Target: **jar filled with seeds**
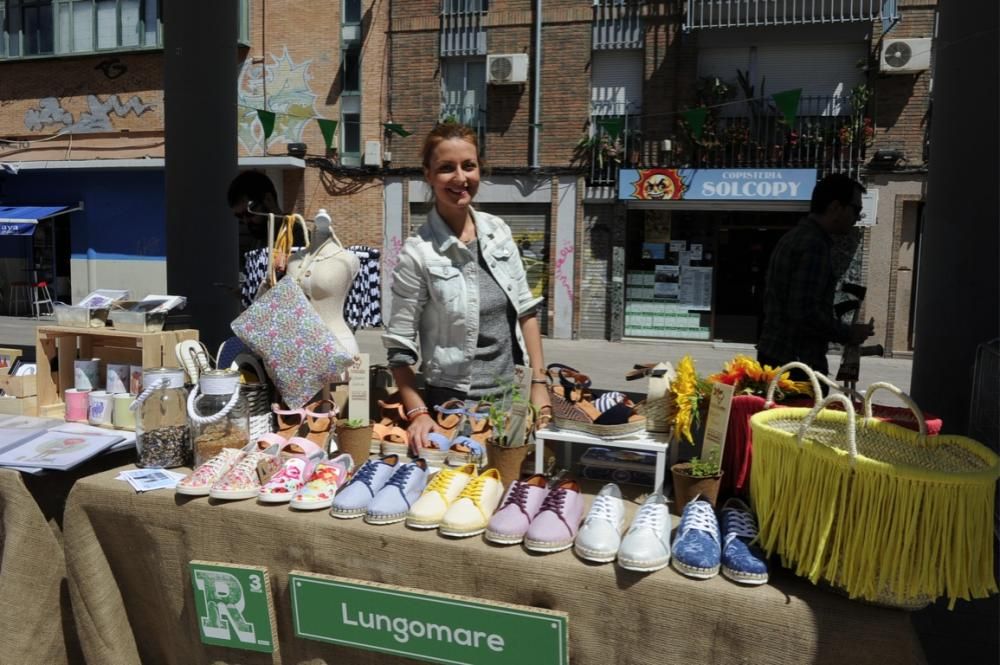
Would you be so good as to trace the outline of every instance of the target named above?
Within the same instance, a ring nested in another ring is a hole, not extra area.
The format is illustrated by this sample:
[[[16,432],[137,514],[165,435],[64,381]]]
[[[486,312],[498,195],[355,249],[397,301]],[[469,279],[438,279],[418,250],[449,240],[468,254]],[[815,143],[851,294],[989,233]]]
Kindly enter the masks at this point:
[[[240,377],[238,372],[233,370],[212,370],[201,373],[198,386],[190,393],[187,405],[194,451],[194,463],[196,467],[216,455],[222,448],[243,448],[249,442],[250,434],[248,402],[240,389]]]
[[[187,392],[184,386],[184,373],[182,369],[168,368],[143,370],[143,391],[136,400],[136,428],[137,466],[149,468],[169,468],[188,465],[191,460],[191,441],[186,406]]]

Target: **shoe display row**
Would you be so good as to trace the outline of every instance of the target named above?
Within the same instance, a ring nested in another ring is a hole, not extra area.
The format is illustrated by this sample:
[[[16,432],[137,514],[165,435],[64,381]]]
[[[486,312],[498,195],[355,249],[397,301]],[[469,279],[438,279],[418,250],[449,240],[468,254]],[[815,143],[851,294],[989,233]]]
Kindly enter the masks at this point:
[[[527,550],[538,553],[560,552],[572,547],[579,558],[596,563],[617,562],[622,569],[652,573],[672,563],[677,572],[693,579],[708,579],[721,574],[739,584],[758,585],[768,582],[767,558],[756,544],[757,523],[749,507],[737,497],[723,504],[719,519],[710,503],[699,496],[686,505],[671,543],[671,520],[666,499],[660,492],[650,495],[638,509],[626,531],[626,509],[619,486],[609,482],[598,492],[584,518],[585,501],[578,481],[567,477],[550,486],[545,476],[538,474],[512,482],[505,493],[498,470],[479,471],[475,463],[456,468],[445,467],[432,475],[426,459],[418,458],[404,463],[398,454],[367,461],[352,473],[353,462],[347,453],[329,460],[319,447],[305,439],[285,441],[273,434],[243,449],[224,449],[177,484],[177,494],[227,500],[256,498],[263,504],[289,503],[292,509],[307,510],[330,508],[331,516],[341,519],[363,518],[368,524],[381,525],[405,522],[408,527],[419,530],[437,529],[442,536],[463,538],[485,533],[485,540],[498,545],[522,544]]]

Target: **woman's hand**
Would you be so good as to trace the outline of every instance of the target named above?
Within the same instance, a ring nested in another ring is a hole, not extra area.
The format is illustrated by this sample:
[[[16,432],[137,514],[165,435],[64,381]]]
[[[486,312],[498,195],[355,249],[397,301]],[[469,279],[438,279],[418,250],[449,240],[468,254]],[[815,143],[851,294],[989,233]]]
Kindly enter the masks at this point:
[[[429,447],[428,435],[433,432],[440,433],[440,429],[433,418],[427,413],[419,413],[410,423],[407,429],[409,447],[412,455],[419,456],[421,448]]]
[[[535,424],[535,429],[541,429],[547,426],[551,422],[552,416],[552,409],[547,384],[532,383],[530,393],[530,401],[536,413]]]

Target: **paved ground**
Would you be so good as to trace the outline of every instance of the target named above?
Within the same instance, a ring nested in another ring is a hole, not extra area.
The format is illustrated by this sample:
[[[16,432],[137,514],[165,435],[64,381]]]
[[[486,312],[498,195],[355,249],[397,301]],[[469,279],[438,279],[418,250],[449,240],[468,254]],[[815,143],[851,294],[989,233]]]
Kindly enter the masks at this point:
[[[755,350],[749,345],[676,341],[643,341],[611,342],[599,340],[567,340],[545,339],[544,349],[547,362],[558,362],[573,367],[590,376],[595,388],[625,390],[644,392],[642,381],[635,383],[625,381],[624,374],[633,364],[666,360],[676,364],[686,353],[692,356],[700,373],[707,374],[720,370],[724,362],[740,352],[754,356]],[[907,391],[909,387],[912,361],[908,359],[863,358],[859,387],[863,388],[876,381],[887,381]],[[11,317],[0,317],[0,346],[34,347],[34,329],[39,322],[31,318]],[[370,354],[372,363],[385,363],[385,353],[380,340],[381,330],[363,330],[356,335],[362,351]],[[835,374],[840,360],[839,356],[830,356],[831,373]],[[43,318],[42,323],[50,323]]]

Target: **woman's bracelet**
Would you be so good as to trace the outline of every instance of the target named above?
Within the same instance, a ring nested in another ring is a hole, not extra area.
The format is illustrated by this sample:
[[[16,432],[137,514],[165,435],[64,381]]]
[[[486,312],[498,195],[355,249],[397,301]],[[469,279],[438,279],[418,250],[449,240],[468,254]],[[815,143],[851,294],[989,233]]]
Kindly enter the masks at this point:
[[[429,409],[424,405],[420,405],[422,406],[415,407],[406,411],[405,414],[407,418],[412,419],[416,415],[425,414],[429,414]]]

